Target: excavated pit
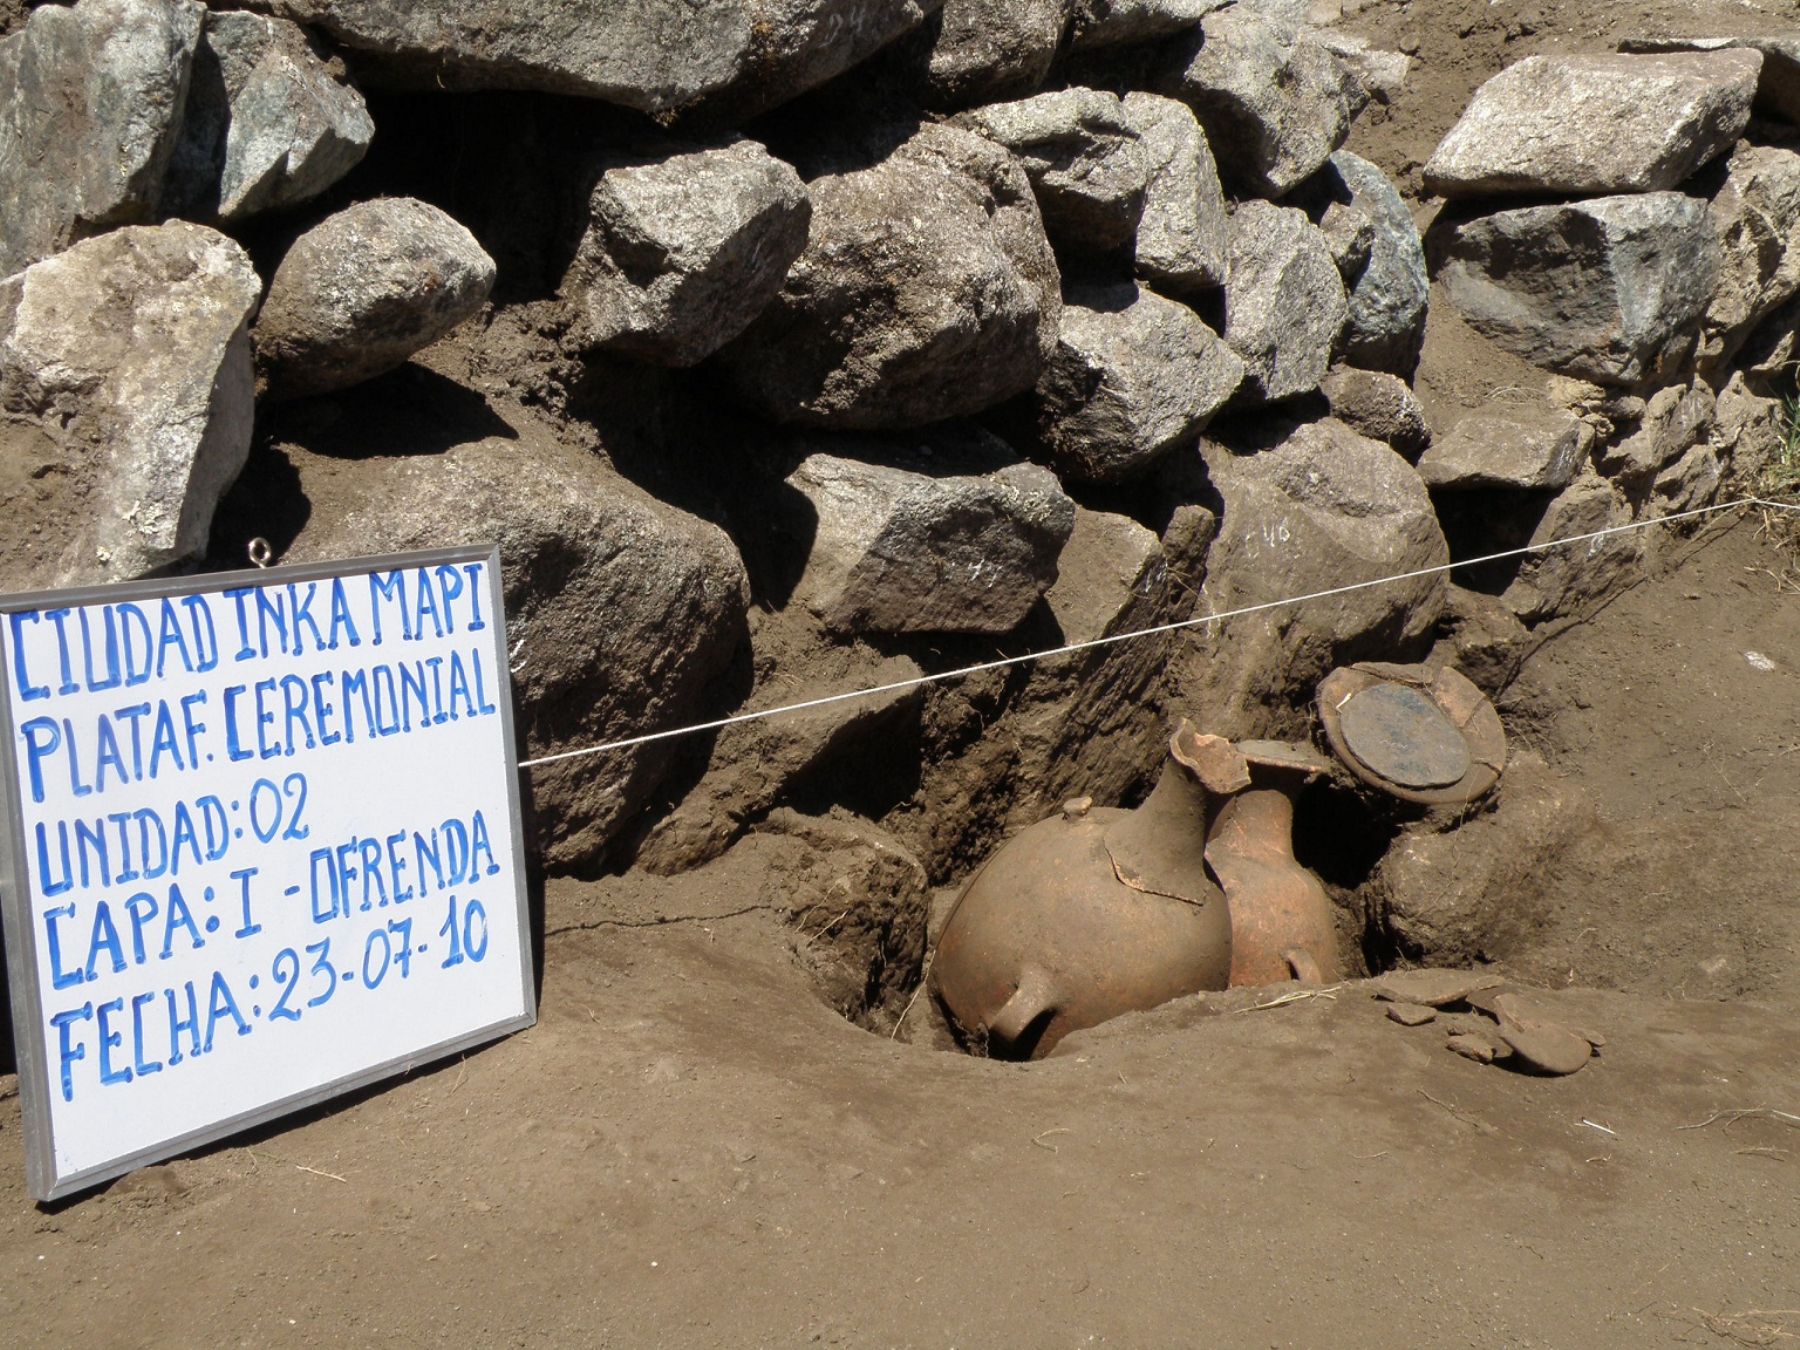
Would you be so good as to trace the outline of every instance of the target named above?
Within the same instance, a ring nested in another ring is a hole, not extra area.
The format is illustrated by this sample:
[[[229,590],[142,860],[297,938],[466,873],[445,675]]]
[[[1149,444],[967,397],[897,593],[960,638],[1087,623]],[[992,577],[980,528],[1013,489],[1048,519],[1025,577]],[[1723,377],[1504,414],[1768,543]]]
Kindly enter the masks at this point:
[[[1331,778],[1313,781],[1296,795],[1294,855],[1320,876],[1334,904],[1347,972],[1354,979],[1417,966],[1459,968],[1549,990],[1581,985],[1665,998],[1759,999],[1778,997],[1800,968],[1800,909],[1789,898],[1787,838],[1800,823],[1800,716],[1791,695],[1800,691],[1800,626],[1791,528],[1765,515],[1733,518],[1696,533],[1661,532],[1646,577],[1584,619],[1530,634],[1514,654],[1515,674],[1491,692],[1509,734],[1509,765],[1496,792],[1469,807],[1427,809]],[[986,1057],[1028,1061],[1051,1017],[1047,1012],[1002,1043],[963,1033],[920,978],[862,1003],[831,1000],[848,1019],[883,1037]],[[930,934],[933,944],[964,880],[938,891]],[[1179,1017],[1171,1005],[1131,1020]],[[894,971],[881,969],[866,985],[874,993]],[[1242,1003],[1239,991],[1198,1001]]]

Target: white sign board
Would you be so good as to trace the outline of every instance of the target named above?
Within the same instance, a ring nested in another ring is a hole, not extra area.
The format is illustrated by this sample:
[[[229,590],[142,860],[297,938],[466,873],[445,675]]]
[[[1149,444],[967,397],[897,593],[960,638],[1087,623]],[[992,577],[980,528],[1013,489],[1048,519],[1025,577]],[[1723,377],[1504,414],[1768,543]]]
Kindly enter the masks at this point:
[[[531,1023],[535,1008],[498,551],[474,548],[0,599],[0,804],[0,873],[31,1193],[46,1200]]]

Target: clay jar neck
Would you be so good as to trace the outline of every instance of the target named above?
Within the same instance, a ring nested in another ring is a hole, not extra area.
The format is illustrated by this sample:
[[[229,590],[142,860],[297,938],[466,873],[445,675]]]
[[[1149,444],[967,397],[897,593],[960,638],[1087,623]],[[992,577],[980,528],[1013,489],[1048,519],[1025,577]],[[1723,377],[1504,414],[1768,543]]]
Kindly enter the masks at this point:
[[[1202,868],[1204,859],[1204,844],[1215,808],[1214,798],[1190,770],[1171,757],[1165,761],[1156,787],[1142,805],[1108,829],[1108,840],[1117,848],[1138,857],[1156,857],[1166,866],[1179,868],[1188,863]]]
[[[1259,785],[1232,798],[1219,812],[1211,835],[1236,852],[1292,859],[1293,801],[1284,789]]]
[[[1139,808],[1108,828],[1107,841],[1117,860],[1131,866],[1149,881],[1161,876],[1168,880],[1164,890],[1184,881],[1186,889],[1211,888],[1204,856],[1209,829],[1219,801],[1249,785],[1245,763],[1226,740],[1196,734],[1185,723],[1172,739],[1157,786]]]

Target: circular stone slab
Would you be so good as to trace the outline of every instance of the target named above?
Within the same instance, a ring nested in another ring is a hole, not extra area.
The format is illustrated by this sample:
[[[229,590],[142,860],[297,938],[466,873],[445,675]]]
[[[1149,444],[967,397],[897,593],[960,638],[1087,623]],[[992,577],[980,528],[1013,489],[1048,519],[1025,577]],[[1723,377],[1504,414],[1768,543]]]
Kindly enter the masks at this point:
[[[1461,732],[1438,705],[1415,687],[1381,682],[1353,696],[1340,711],[1340,727],[1347,748],[1372,772],[1403,787],[1418,789],[1446,787],[1459,782],[1473,767],[1469,747]]]

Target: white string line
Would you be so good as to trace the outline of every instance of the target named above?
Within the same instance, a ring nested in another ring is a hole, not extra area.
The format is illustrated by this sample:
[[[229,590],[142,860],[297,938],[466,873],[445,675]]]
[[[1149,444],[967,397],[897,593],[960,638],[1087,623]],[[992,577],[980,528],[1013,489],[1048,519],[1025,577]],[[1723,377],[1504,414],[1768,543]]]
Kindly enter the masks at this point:
[[[1800,511],[1800,505],[1747,498],[1461,560],[1234,609],[1110,635],[1038,651],[739,714],[520,761],[518,768],[526,769],[840,703],[918,687],[1142,638],[1221,622],[1235,618],[1521,556],[1747,506]]]

